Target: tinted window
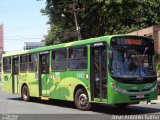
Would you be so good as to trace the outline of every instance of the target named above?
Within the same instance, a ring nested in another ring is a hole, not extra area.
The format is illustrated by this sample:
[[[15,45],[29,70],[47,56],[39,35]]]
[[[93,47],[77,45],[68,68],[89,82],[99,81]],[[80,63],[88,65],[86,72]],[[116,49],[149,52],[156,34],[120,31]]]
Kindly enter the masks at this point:
[[[29,56],[29,59],[28,62],[29,60],[28,65],[28,71],[31,71],[36,72],[37,70],[37,54],[35,53],[33,54],[29,54],[28,58]]]
[[[11,57],[6,57],[8,58],[4,58],[3,61],[3,67],[4,73],[10,73],[11,71]]]
[[[67,50],[65,49],[61,49],[53,51],[52,52],[52,70],[66,70],[67,68],[67,58],[66,60],[67,56]]]
[[[27,55],[24,55],[20,56],[20,71],[22,72],[26,72],[27,71],[27,67],[28,67],[27,63],[28,59],[27,61]]]
[[[87,47],[85,46],[86,47],[82,46],[84,47],[80,47],[70,48],[69,51],[69,69],[74,69],[72,70],[76,69],[74,70],[81,69],[79,70],[83,69],[87,69],[87,63],[88,65],[87,60]]]
[[[15,56],[11,59],[13,59],[13,64],[12,62],[13,66],[13,70],[12,72],[15,76],[16,75],[19,73],[19,56]]]
[[[44,74],[48,74],[49,72],[49,54],[48,53],[46,54],[41,54],[40,57],[40,65],[41,73]]]

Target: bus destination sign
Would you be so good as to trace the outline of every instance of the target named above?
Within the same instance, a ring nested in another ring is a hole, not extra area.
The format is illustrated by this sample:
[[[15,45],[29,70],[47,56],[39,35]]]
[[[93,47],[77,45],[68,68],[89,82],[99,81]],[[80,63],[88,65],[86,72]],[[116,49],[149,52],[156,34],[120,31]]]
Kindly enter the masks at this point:
[[[143,45],[144,44],[142,40],[143,39],[138,38],[124,37],[126,38],[122,37],[124,38],[116,38],[112,39],[113,44],[120,45]]]

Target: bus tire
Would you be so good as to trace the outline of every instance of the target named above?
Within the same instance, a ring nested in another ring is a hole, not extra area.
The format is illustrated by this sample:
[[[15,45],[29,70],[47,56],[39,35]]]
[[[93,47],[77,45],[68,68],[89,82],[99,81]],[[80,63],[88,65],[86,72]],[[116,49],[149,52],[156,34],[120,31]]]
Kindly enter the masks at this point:
[[[21,96],[22,100],[26,101],[27,103],[30,99],[30,96],[29,89],[27,85],[24,85],[21,92]]]
[[[90,109],[91,107],[91,105],[89,101],[88,95],[86,91],[87,90],[85,90],[81,88],[77,90],[75,94],[74,99],[75,104],[78,109],[86,111]]]

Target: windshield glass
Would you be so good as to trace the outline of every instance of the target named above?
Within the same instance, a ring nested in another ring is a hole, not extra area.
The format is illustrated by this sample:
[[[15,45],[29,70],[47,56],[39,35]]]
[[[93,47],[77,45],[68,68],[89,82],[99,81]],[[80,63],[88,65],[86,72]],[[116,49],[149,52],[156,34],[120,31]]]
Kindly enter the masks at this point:
[[[119,46],[116,46],[112,47],[112,54],[110,62],[111,73],[113,76],[120,77],[132,77],[130,78],[137,77],[151,77],[156,75],[154,64],[153,53],[150,52],[147,47],[141,47],[143,46],[135,47]]]

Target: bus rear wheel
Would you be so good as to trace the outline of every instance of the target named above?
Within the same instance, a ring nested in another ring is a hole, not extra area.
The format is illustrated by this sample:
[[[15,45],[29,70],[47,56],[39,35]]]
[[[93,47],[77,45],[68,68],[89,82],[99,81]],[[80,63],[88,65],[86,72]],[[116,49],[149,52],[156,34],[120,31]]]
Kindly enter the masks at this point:
[[[74,101],[77,108],[81,110],[86,110],[86,111],[90,109],[91,107],[91,103],[90,105],[89,99],[87,93],[84,89],[81,88],[76,91]]]
[[[29,89],[27,85],[24,85],[21,92],[21,96],[22,100],[26,101],[26,102],[30,100],[30,96]]]

